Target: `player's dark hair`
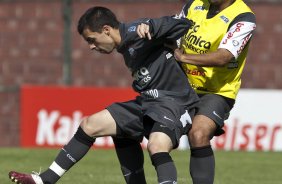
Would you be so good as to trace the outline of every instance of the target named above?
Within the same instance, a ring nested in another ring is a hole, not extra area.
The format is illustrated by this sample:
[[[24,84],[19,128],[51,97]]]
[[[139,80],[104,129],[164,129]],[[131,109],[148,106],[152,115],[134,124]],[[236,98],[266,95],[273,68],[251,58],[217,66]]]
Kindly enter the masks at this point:
[[[99,32],[100,34],[104,25],[108,25],[112,27],[113,28],[117,29],[120,23],[117,19],[115,15],[112,11],[107,8],[103,7],[94,7],[90,8],[80,17],[77,28],[79,34],[82,34],[84,29],[88,28],[90,30],[94,32]]]

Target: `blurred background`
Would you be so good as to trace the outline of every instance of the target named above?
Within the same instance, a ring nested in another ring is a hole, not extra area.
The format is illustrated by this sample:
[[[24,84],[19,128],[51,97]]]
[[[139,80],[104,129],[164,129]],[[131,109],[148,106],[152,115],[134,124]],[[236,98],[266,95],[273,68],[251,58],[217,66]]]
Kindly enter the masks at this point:
[[[28,122],[23,122],[23,112],[26,107],[22,104],[25,97],[22,91],[25,86],[41,86],[71,88],[89,87],[102,88],[106,87],[121,88],[131,88],[131,77],[124,64],[122,57],[118,54],[104,55],[90,51],[86,43],[79,35],[76,30],[77,21],[87,8],[94,6],[105,6],[113,10],[121,21],[125,22],[144,17],[157,17],[179,13],[185,1],[173,0],[106,0],[101,1],[89,0],[0,0],[0,138],[0,147],[15,146],[21,146],[21,135],[23,130]],[[282,44],[282,0],[246,0],[245,2],[250,6],[256,15],[257,21],[257,28],[251,44],[245,69],[242,78],[242,89],[269,91],[275,91],[280,99],[282,92],[282,67],[281,56]],[[275,108],[280,111],[281,103],[274,106],[268,106],[269,112]],[[277,130],[281,132],[282,118],[274,121],[279,124]],[[73,103],[79,103],[79,95],[77,99],[73,99]],[[257,110],[253,108],[248,110],[252,112]],[[29,97],[36,100],[36,95]],[[275,99],[273,104],[281,101]],[[28,131],[23,135],[29,135]]]

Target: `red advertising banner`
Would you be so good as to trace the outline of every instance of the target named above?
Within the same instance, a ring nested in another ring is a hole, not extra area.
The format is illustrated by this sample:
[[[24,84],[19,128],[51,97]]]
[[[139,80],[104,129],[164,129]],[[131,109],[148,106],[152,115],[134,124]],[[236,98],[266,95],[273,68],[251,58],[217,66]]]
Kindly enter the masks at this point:
[[[66,144],[76,131],[81,119],[85,116],[87,116],[102,110],[106,107],[114,102],[125,101],[135,98],[136,94],[131,88],[105,88],[83,87],[39,86],[23,86],[21,90],[21,127],[20,131],[21,135],[21,146],[26,147],[57,147]],[[101,147],[105,148],[113,146],[111,138],[98,139],[95,144],[96,147]]]
[[[129,88],[106,88],[84,87],[39,86],[23,86],[21,92],[21,146],[26,147],[60,147],[67,143],[76,131],[82,118],[102,110],[106,107],[114,102],[127,101],[134,98],[138,94]],[[281,142],[282,138],[282,115],[280,106],[282,102],[282,91],[250,90],[241,90],[234,106],[228,119],[225,123],[225,134],[221,136],[213,138],[211,143],[214,149],[256,151],[282,151],[282,146]],[[111,137],[97,138],[94,147],[99,148],[113,148],[113,143]],[[189,148],[187,137],[183,136],[180,141],[179,149],[185,149]],[[145,148],[147,141],[145,138],[142,144]]]

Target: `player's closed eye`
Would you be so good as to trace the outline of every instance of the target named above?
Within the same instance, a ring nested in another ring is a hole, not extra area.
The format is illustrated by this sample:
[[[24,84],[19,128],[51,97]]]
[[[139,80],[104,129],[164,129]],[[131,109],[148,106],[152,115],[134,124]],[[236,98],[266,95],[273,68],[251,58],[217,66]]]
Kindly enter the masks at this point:
[[[95,38],[88,38],[85,40],[89,43],[87,44],[95,44],[96,40]]]

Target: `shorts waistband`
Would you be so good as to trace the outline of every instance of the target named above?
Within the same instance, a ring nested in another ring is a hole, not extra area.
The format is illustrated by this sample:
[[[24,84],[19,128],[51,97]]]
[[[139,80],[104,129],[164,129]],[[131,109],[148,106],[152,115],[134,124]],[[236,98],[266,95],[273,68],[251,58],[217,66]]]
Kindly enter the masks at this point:
[[[181,97],[186,96],[190,93],[187,91],[179,92],[169,91],[154,89],[149,89],[151,90],[147,90],[140,93],[142,97],[149,98],[153,98],[153,99],[165,97],[170,96]]]

